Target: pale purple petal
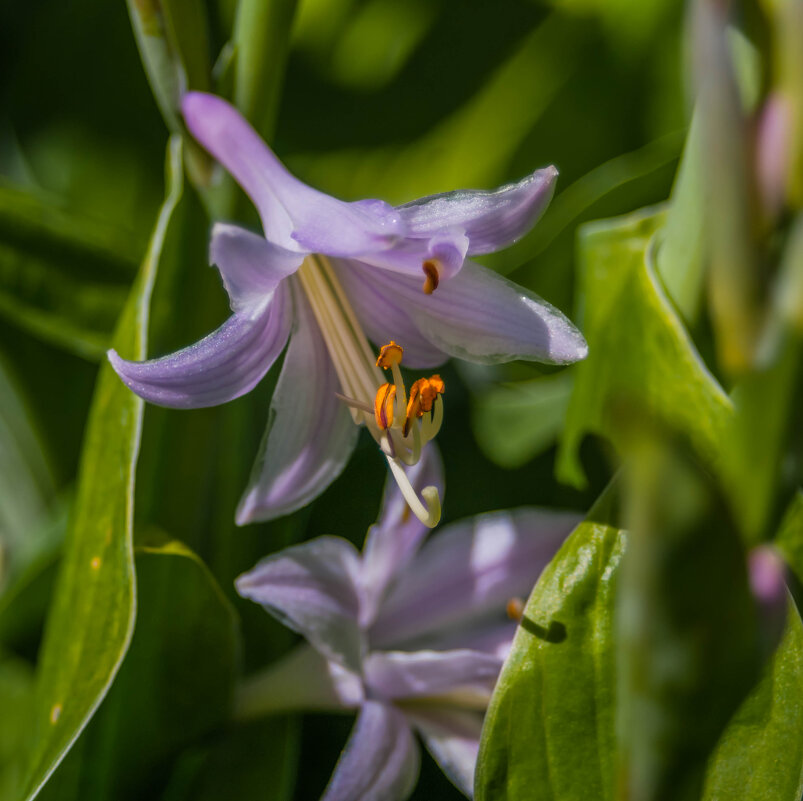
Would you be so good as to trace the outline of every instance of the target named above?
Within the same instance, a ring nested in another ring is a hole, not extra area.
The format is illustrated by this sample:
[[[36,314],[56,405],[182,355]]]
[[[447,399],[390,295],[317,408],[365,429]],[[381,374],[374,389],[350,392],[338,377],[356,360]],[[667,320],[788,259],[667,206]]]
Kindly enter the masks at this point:
[[[468,261],[455,277],[445,281],[429,296],[422,291],[422,281],[386,270],[381,272],[358,262],[350,262],[354,281],[372,285],[377,294],[384,294],[390,301],[404,309],[423,337],[446,354],[469,361],[484,363],[494,363],[520,359],[559,364],[575,362],[587,356],[587,345],[577,328],[559,311],[528,290],[487,269]]]
[[[358,429],[345,406],[335,395],[341,390],[333,365],[307,300],[301,291],[294,291],[296,323],[271,405],[267,432],[248,487],[237,511],[237,524],[276,518],[303,507],[325,490],[344,468],[356,443]]]
[[[287,288],[279,286],[273,296],[261,304],[234,314],[217,330],[195,344],[164,357],[143,362],[134,362],[123,359],[113,349],[107,353],[110,363],[126,385],[139,396],[155,404],[175,408],[198,408],[222,404],[249,392],[263,377],[284,349],[292,324],[292,306]]]
[[[386,481],[382,508],[377,522],[369,529],[363,553],[364,603],[361,612],[361,625],[370,625],[389,584],[414,556],[429,531],[410,510],[395,480],[389,475]],[[442,462],[436,446],[432,443],[424,448],[421,459],[416,465],[404,468],[417,495],[425,486],[435,486],[443,498],[444,487]]]
[[[447,706],[428,706],[407,710],[407,717],[425,741],[428,750],[450,780],[469,798],[473,798],[474,776],[483,721],[483,713],[457,709]]]
[[[428,239],[405,238],[388,249],[365,254],[359,258],[372,266],[414,277],[421,287],[424,281],[423,262],[429,260],[437,261],[440,280],[445,280],[454,276],[463,266],[469,244],[468,239],[461,231],[443,230],[435,233]]]
[[[502,660],[491,654],[467,650],[451,651],[402,651],[373,651],[364,659],[364,673],[366,685],[376,696],[390,700],[450,696],[471,698],[476,705],[478,698],[485,704],[489,700],[502,665]]]
[[[518,624],[515,620],[508,618],[504,610],[497,610],[496,614],[490,615],[484,620],[479,620],[466,627],[451,627],[445,631],[439,631],[417,639],[405,647],[411,648],[452,650],[467,649],[492,654],[502,660],[506,659],[510,651]],[[526,602],[526,597],[521,599]]]
[[[493,191],[463,190],[429,196],[398,207],[397,210],[410,236],[423,237],[445,230],[461,230],[469,239],[468,253],[472,255],[496,251],[516,241],[529,231],[547,207],[553,193],[558,171],[552,166],[537,171],[518,182],[509,184]]]
[[[234,310],[244,310],[263,300],[275,290],[281,280],[296,271],[304,258],[303,254],[286,250],[267,241],[264,237],[232,224],[216,223],[212,230],[209,253],[210,263],[216,265],[219,269]]]
[[[417,781],[420,763],[420,752],[409,725],[401,712],[392,706],[376,701],[367,700],[363,705],[351,734],[324,795],[321,801],[405,801],[411,793]]]
[[[464,626],[493,612],[503,613],[509,600],[514,597],[527,597],[543,569],[580,519],[576,514],[527,509],[484,515],[446,527],[427,542],[399,577],[382,606],[370,633],[372,648],[398,647],[401,643],[453,626]]]
[[[221,98],[204,93],[192,92],[185,95],[182,102],[182,111],[190,132],[230,173],[254,203],[260,213],[266,237],[271,241],[287,249],[349,256],[373,251],[393,244],[398,233],[398,214],[386,204],[373,205],[345,203],[307,186],[290,174],[250,125],[235,108]]]
[[[308,644],[304,642],[264,670],[243,680],[238,689],[236,698],[237,716],[244,718],[260,717],[265,715],[296,711],[340,710],[358,708],[364,700],[362,677],[323,655]]]
[[[332,260],[332,264],[355,311],[367,335],[379,347],[393,340],[404,348],[404,365],[413,368],[432,368],[444,363],[449,356],[434,345],[421,333],[408,312],[409,302],[398,300],[381,281],[374,280],[381,273],[375,269],[357,264],[355,269],[353,261]],[[419,287],[423,282],[423,273],[420,274]]]
[[[260,561],[254,568],[236,579],[236,591],[242,596],[258,603],[287,626],[300,633],[321,653],[359,673],[363,648],[362,636],[357,623],[361,598],[359,583],[360,557],[353,545],[346,540],[333,537],[321,537],[299,545],[289,547]]]

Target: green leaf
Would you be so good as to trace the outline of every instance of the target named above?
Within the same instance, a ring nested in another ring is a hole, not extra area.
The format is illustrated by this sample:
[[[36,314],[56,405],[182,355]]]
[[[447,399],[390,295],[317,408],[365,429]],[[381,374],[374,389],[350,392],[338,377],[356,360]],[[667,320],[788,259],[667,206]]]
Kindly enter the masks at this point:
[[[478,759],[475,795],[477,801],[611,801],[622,797],[618,790],[615,708],[617,694],[615,604],[622,560],[628,548],[624,531],[588,520],[577,528],[541,576],[530,599],[488,710]],[[704,801],[767,801],[799,801],[803,771],[803,712],[800,705],[803,655],[803,627],[796,609],[790,603],[785,633],[780,647],[765,668],[762,679],[745,700],[726,729],[707,767]]]
[[[705,459],[715,463],[732,416],[731,403],[707,369],[653,270],[653,237],[664,221],[664,213],[647,210],[622,218],[591,224],[581,228],[579,250],[581,282],[582,327],[589,345],[589,358],[573,368],[575,380],[557,463],[558,478],[579,487],[586,481],[577,454],[582,437],[589,432],[608,437],[620,450],[623,443],[617,410],[622,402],[647,413],[687,436]]]
[[[127,0],[129,13],[142,60],[156,101],[170,130],[174,132],[182,131],[180,107],[182,94],[189,89],[205,90],[209,87],[210,73],[205,6],[198,0]]]
[[[85,358],[100,358],[109,345],[111,333],[122,308],[136,266],[134,254],[138,252],[138,246],[126,235],[61,209],[54,200],[0,182],[0,315],[37,337]]]
[[[803,656],[803,624],[795,606],[790,602],[788,609],[788,624],[782,641],[762,679],[735,715],[722,737],[709,765],[702,800],[707,801],[724,801],[737,798],[741,801],[799,801],[803,790],[803,709],[800,702],[803,692],[803,672],[800,667]]]
[[[481,392],[473,398],[472,426],[479,445],[487,457],[500,466],[513,469],[523,465],[555,442],[563,426],[572,386],[572,372],[565,371],[556,374],[518,382],[498,385]],[[517,436],[509,435],[514,430]]]
[[[692,120],[684,148],[682,159],[672,191],[665,227],[661,234],[655,262],[656,269],[662,280],[668,294],[687,322],[694,323],[699,315],[705,273],[702,176],[702,162],[703,158],[700,123],[696,114]]]
[[[586,521],[577,528],[542,574],[530,598],[488,710],[478,760],[475,792],[477,801],[560,801],[587,800],[604,801],[615,798],[614,669],[613,612],[618,570],[626,546],[625,534],[613,527]]]
[[[114,801],[152,797],[161,778],[160,766],[183,750],[200,742],[222,727],[228,717],[239,660],[238,620],[234,611],[204,563],[179,541],[169,541],[137,548],[137,593],[139,608],[136,627],[129,651],[111,690],[74,749],[45,786],[40,798],[61,801]]]
[[[268,141],[272,140],[290,41],[290,31],[295,15],[298,0],[240,0],[234,29],[233,42],[236,63],[234,101],[236,106],[254,126],[261,136]]]
[[[765,272],[762,268],[758,242],[761,213],[756,192],[752,188],[752,154],[749,128],[737,82],[727,24],[728,8],[707,2],[695,5],[693,39],[698,95],[697,105],[700,128],[702,178],[701,182],[703,222],[706,236],[705,249],[708,266],[708,299],[719,361],[724,369],[737,374],[748,368],[754,360],[762,321],[761,303],[766,289]]]
[[[15,801],[19,789],[20,767],[23,763],[23,753],[29,734],[34,688],[33,670],[26,661],[0,653],[0,708],[3,712],[0,716],[0,801]]]
[[[132,537],[134,476],[140,436],[143,402],[125,387],[108,364],[102,365],[87,428],[76,498],[58,583],[41,651],[38,673],[34,744],[24,786],[24,797],[33,799],[79,735],[109,689],[130,643],[135,615],[135,597]],[[168,225],[182,191],[181,148],[179,139],[171,139],[168,150],[168,190],[143,265],[115,334],[114,343],[125,357],[139,359],[145,357],[150,298]]]

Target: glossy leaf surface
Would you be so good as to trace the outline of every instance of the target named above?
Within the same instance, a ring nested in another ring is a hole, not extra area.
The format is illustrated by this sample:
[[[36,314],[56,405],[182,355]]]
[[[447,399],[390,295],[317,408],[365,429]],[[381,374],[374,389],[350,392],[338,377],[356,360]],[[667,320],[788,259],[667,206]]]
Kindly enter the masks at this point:
[[[119,380],[107,363],[101,368],[87,430],[77,493],[58,583],[40,655],[33,744],[23,797],[34,798],[90,719],[112,683],[132,638],[136,607],[133,556],[133,504],[134,476],[139,444],[143,404]],[[145,357],[150,298],[169,221],[182,192],[180,142],[171,139],[168,162],[168,191],[139,275],[115,334],[114,345],[129,358]]]

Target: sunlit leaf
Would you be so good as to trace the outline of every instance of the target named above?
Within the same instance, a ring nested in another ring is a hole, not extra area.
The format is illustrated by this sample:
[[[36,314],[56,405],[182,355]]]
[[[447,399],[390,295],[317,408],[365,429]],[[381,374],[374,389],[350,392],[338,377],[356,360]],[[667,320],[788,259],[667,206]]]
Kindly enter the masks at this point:
[[[586,521],[575,530],[536,585],[491,702],[483,733],[475,789],[476,801],[613,801],[620,798],[618,787],[615,707],[617,694],[615,604],[622,560],[627,550],[627,535],[611,526]],[[764,670],[763,677],[737,711],[710,760],[705,779],[705,801],[721,801],[737,797],[742,801],[799,801],[803,771],[803,728],[797,699],[802,691],[803,627],[794,606],[790,605],[785,634],[779,649]],[[695,714],[703,716],[708,708],[703,703]]]
[[[116,801],[148,797],[161,780],[158,766],[188,746],[199,744],[227,720],[237,670],[239,653],[238,624],[235,612],[201,559],[179,542],[169,541],[136,548],[138,614],[137,624],[128,654],[111,690],[77,744],[45,786],[40,797],[57,801]]]
[[[48,621],[38,669],[34,743],[24,785],[24,798],[34,798],[92,716],[115,677],[130,642],[135,618],[135,595],[132,535],[134,474],[139,443],[143,403],[122,384],[107,363],[101,369],[88,425],[76,499],[57,588]],[[169,221],[182,192],[180,141],[170,140],[168,164],[168,191],[138,278],[117,329],[113,343],[128,359],[145,357],[150,298]]]
[[[613,697],[615,688],[613,626],[613,609],[619,566],[626,546],[625,533],[609,526],[586,522],[575,530],[540,578],[529,601],[487,713],[478,764],[475,790],[477,801],[586,800],[604,801],[615,798],[616,768]]]
[[[583,435],[593,433],[609,437],[617,447],[622,445],[617,409],[621,402],[640,408],[687,436],[702,455],[715,462],[732,414],[730,401],[707,369],[656,276],[653,266],[653,236],[665,220],[663,213],[648,210],[623,218],[588,225],[581,229],[579,251],[580,267],[581,327],[589,345],[589,357],[573,369],[575,379],[557,464],[558,477],[580,487],[585,481],[577,453]]]

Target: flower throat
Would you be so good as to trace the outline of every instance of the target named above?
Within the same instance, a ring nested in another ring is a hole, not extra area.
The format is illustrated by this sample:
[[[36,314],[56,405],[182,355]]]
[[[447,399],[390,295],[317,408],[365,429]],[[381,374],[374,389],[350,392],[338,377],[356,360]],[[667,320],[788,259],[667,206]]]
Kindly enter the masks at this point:
[[[313,255],[306,258],[296,274],[313,311],[334,366],[342,391],[338,398],[347,405],[356,424],[364,424],[385,455],[390,469],[410,509],[426,526],[433,527],[439,522],[441,507],[437,487],[427,485],[418,498],[402,465],[412,466],[418,462],[423,446],[437,435],[443,418],[443,382],[438,375],[416,381],[410,388],[409,398],[400,369],[404,349],[393,341],[382,347],[377,359],[331,264],[325,256]],[[381,369],[391,370],[393,381],[387,383]]]

